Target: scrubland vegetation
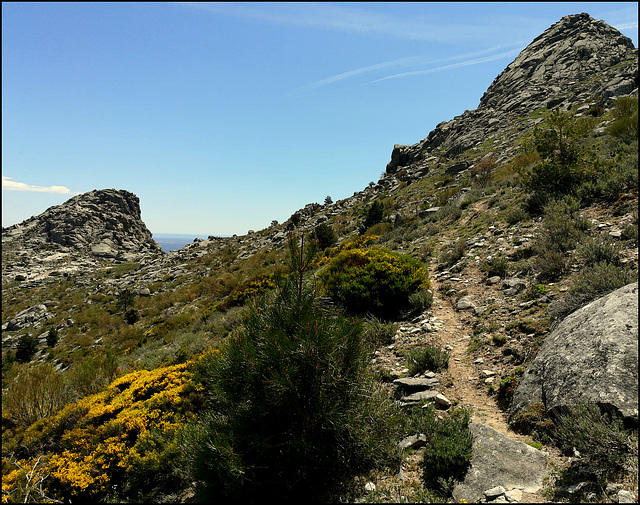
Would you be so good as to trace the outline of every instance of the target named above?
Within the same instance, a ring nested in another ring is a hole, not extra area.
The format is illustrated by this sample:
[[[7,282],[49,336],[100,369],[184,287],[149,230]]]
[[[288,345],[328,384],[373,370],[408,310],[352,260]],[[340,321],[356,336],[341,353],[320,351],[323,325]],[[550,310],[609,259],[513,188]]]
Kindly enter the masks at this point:
[[[193,262],[187,274],[149,286],[152,296],[142,297],[107,287],[108,276],[126,276],[141,265],[118,265],[78,287],[72,277],[29,293],[15,291],[10,304],[3,303],[3,320],[8,320],[35,299],[56,300],[56,317],[48,322],[45,348],[27,330],[20,333],[17,350],[3,350],[2,475],[3,501],[177,501],[187,498],[253,501],[276,494],[283,500],[320,501],[357,498],[356,479],[378,468],[396,472],[402,455],[396,443],[407,434],[426,433],[428,440],[422,465],[426,499],[446,500],[456,479],[463,477],[471,456],[468,411],[456,409],[443,421],[429,408],[401,413],[370,362],[376,349],[392,342],[397,320],[421,314],[432,305],[428,269],[461,271],[470,260],[468,240],[494,226],[518,226],[535,237],[529,245],[482,261],[479,268],[487,277],[517,273],[533,279],[532,287],[519,295],[519,302],[539,300],[550,292],[565,294],[533,306],[531,315],[515,320],[499,334],[488,311],[478,317],[469,349],[503,345],[508,335],[524,335],[520,361],[492,392],[506,409],[524,369],[553,323],[594,299],[637,279],[637,263],[623,260],[622,251],[638,247],[637,196],[638,172],[637,99],[618,99],[605,130],[596,135],[592,129],[603,117],[575,117],[570,113],[549,113],[522,141],[519,153],[503,164],[491,150],[477,154],[479,162],[461,180],[439,171],[349,211],[351,220],[341,216],[307,235],[292,233],[287,250],[265,251],[239,262],[233,249],[218,250]],[[629,455],[637,454],[637,432],[626,430],[617,420],[589,407],[580,407],[553,421],[534,411],[517,423],[541,442],[578,450],[601,485],[625,472]],[[616,239],[593,228],[584,211],[607,207],[613,217],[633,213],[634,218]],[[446,369],[449,355],[442,348],[424,347],[409,355],[410,374]],[[396,225],[387,221],[390,212],[413,206],[419,211],[437,205],[440,209],[421,218],[413,212]],[[439,295],[452,298],[461,295],[444,285]],[[571,472],[564,473],[563,482],[573,482]],[[70,316],[75,324],[60,326]]]

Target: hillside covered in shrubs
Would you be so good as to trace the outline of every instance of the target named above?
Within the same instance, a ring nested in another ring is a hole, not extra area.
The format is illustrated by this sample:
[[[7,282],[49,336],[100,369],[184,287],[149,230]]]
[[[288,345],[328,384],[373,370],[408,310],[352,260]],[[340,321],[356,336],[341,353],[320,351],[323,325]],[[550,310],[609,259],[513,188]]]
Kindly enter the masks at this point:
[[[543,46],[555,60],[557,36],[614,37],[586,14],[566,17],[534,41],[493,83],[478,108],[441,125],[414,146],[398,146],[380,179],[349,199],[306,205],[285,222],[246,235],[197,241],[173,253],[87,259],[40,239],[19,245],[19,227],[3,233],[2,448],[2,502],[184,502],[239,501],[380,502],[453,500],[475,461],[471,423],[487,423],[550,457],[545,483],[534,491],[503,489],[512,501],[615,501],[638,496],[637,418],[598,405],[577,403],[558,413],[539,403],[515,414],[510,411],[516,389],[549,335],[576,310],[638,280],[638,143],[637,50],[623,40],[583,58],[582,74],[556,77],[554,93],[538,89],[546,81],[520,71],[545,67],[536,56]],[[634,367],[619,371],[637,382],[637,353]]]

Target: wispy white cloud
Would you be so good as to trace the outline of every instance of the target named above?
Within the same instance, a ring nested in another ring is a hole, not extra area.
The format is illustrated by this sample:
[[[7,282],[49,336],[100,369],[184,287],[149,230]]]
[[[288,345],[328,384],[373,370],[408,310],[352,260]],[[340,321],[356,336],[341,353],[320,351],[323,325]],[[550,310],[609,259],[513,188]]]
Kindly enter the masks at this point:
[[[300,87],[297,91],[306,90],[310,90],[329,85],[345,79],[353,78],[361,75],[387,69],[394,67],[407,67],[421,65],[432,65],[451,61],[464,60],[464,61],[431,69],[399,73],[369,82],[363,85],[369,84],[383,80],[404,76],[417,75],[456,68],[500,59],[518,53],[523,47],[477,59],[468,59],[474,57],[493,52],[506,47],[513,47],[513,45],[488,48],[474,52],[455,55],[445,58],[431,60],[424,57],[406,57],[358,68],[319,80]]]
[[[381,35],[399,39],[457,44],[480,40],[496,40],[496,36],[504,38],[508,32],[514,35],[529,27],[531,19],[516,19],[509,17],[503,20],[496,16],[492,16],[472,24],[453,23],[441,17],[435,17],[426,9],[424,14],[410,16],[400,16],[370,8],[351,7],[343,4],[303,2],[252,3],[226,2],[181,2],[180,5],[216,14],[296,27],[309,27],[369,35]]]
[[[68,188],[64,186],[48,186],[50,187],[31,185],[13,180],[10,177],[2,176],[2,189],[12,191],[33,192],[37,192],[61,194],[79,194],[73,192]]]
[[[422,62],[423,58],[411,57],[398,58],[400,59],[380,63],[358,68],[350,71],[345,72],[316,81],[303,86],[299,89],[312,89],[332,84],[342,80],[354,77],[367,73],[399,66],[406,66]]]
[[[637,29],[638,27],[638,22],[636,21],[634,22],[622,23],[614,25],[615,28],[620,31],[624,30]]]
[[[364,86],[387,80],[413,76],[422,75],[454,69],[489,62],[516,55],[523,49],[519,48],[489,56],[481,58],[473,59],[447,65],[427,69],[401,73],[388,76],[365,83],[359,86]]]

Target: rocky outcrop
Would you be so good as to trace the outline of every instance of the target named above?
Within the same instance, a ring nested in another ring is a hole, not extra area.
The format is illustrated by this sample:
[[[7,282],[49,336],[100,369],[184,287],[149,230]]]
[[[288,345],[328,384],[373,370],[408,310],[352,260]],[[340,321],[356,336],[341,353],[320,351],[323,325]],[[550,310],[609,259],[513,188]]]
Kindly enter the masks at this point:
[[[481,423],[471,423],[470,428],[473,438],[472,459],[464,480],[453,489],[454,502],[492,502],[527,501],[525,494],[538,492],[542,487],[544,477],[547,472],[547,458],[546,454],[522,442],[513,440]]]
[[[2,243],[3,249],[19,251],[32,251],[45,248],[57,251],[86,253],[99,258],[112,258],[130,261],[138,259],[141,255],[162,254],[160,246],[153,241],[151,233],[141,219],[141,211],[138,197],[129,191],[110,189],[92,191],[76,196],[61,205],[51,207],[41,214],[2,230]]]
[[[552,415],[564,407],[584,403],[595,403],[605,409],[616,412],[628,419],[637,421],[638,413],[638,283],[632,283],[594,301],[565,318],[545,340],[538,354],[524,374],[514,395],[510,415],[512,419],[531,405],[542,403],[546,411]]]
[[[529,44],[518,56],[493,82],[484,94],[477,109],[465,112],[452,120],[441,123],[422,141],[410,146],[395,145],[386,173],[395,174],[402,168],[416,176],[429,171],[434,166],[482,144],[500,153],[502,159],[512,151],[511,143],[515,137],[533,126],[536,120],[532,115],[535,111],[558,108],[565,110],[580,103],[587,110],[591,107],[607,107],[615,97],[637,93],[638,79],[638,54],[631,40],[603,21],[595,20],[585,13],[565,16]],[[450,171],[456,172],[465,167],[457,166]]]
[[[33,326],[38,328],[45,322],[53,317],[53,315],[44,304],[39,304],[28,308],[20,312],[7,323],[2,326],[2,331],[17,331],[27,327]]]

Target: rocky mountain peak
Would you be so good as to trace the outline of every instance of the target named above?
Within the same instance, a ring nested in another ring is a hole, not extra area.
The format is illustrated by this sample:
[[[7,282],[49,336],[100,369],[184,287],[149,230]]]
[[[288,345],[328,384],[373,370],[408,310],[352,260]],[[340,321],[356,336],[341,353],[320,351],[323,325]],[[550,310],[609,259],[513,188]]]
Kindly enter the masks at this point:
[[[634,46],[631,40],[603,21],[593,19],[586,12],[564,17],[531,42],[518,56],[494,81],[480,101],[480,107],[492,107],[499,108],[509,102],[513,102],[513,95],[523,94],[538,95],[542,98],[550,92],[557,95],[562,86],[588,79],[611,68],[625,60]]]
[[[2,230],[2,246],[11,250],[58,249],[62,251],[89,253],[98,257],[131,260],[140,255],[161,253],[161,247],[152,240],[152,235],[142,220],[139,197],[129,191],[112,189],[91,191],[74,197],[60,205],[51,207],[41,214]]]
[[[428,172],[436,163],[446,162],[466,152],[471,161],[475,152],[481,157],[489,144],[502,157],[509,156],[513,147],[513,140],[536,124],[535,112],[557,108],[568,110],[575,107],[592,108],[607,108],[616,97],[638,93],[638,53],[631,40],[603,21],[595,20],[585,13],[564,17],[531,42],[496,78],[481,98],[478,108],[437,125],[424,140],[412,145],[395,145],[386,174],[395,174],[402,170],[410,178],[420,177]],[[455,174],[469,167],[472,163],[464,161],[452,169]]]

